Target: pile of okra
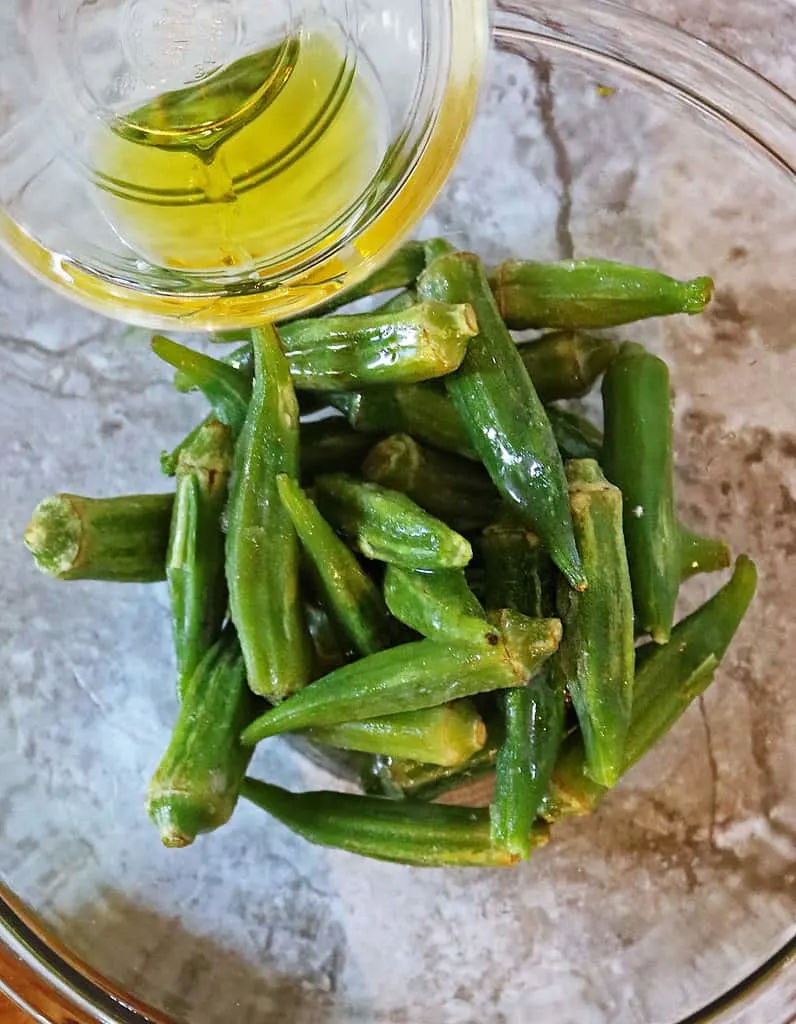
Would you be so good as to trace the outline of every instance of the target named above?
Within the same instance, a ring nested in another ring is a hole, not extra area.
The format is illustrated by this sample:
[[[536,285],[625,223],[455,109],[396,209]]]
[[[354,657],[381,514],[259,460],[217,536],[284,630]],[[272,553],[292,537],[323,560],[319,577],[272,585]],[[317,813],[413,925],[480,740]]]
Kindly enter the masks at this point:
[[[166,847],[181,847],[227,823],[241,795],[311,842],[410,865],[509,865],[528,858],[561,818],[588,814],[708,687],[755,594],[756,566],[744,555],[710,601],[675,625],[677,595],[688,576],[730,568],[728,545],[693,533],[677,516],[674,488],[672,403],[667,365],[639,344],[588,333],[664,315],[701,313],[713,293],[709,277],[683,282],[652,271],[594,259],[551,264],[510,260],[489,274],[477,257],[437,240],[409,243],[367,281],[305,319],[214,338],[237,346],[218,360],[160,336],[153,340],[154,353],[176,370],[175,388],[204,393],[210,414],[161,464],[177,485],[169,494],[92,499],[62,493],[38,506],[24,538],[41,569],[62,579],[169,582],[180,708],[171,741],[147,791],[147,810]],[[246,776],[255,745],[286,732],[357,761],[363,793],[291,792]],[[436,802],[443,794],[489,772],[496,778],[492,805],[473,809]],[[560,403],[583,398],[602,378],[603,430]],[[339,314],[344,303],[381,293],[389,300],[373,312]],[[533,341],[515,340],[511,331],[538,332]]]

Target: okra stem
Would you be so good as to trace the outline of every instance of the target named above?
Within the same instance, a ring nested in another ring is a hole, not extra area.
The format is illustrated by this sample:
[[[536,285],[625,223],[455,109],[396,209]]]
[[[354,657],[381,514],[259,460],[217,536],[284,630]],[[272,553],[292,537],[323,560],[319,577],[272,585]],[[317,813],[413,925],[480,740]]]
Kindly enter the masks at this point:
[[[24,534],[24,541],[40,570],[62,580],[93,580],[130,583],[147,583],[166,579],[166,560],[174,498],[172,494],[131,496],[95,499],[69,494],[59,494],[44,499],[36,508]]]

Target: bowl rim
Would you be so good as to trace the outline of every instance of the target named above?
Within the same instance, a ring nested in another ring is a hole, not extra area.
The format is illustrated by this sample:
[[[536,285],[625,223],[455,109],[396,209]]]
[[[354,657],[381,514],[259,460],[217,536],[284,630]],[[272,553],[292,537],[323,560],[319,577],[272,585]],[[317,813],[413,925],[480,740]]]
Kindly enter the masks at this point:
[[[518,28],[547,47],[589,55],[677,95],[748,140],[758,151],[796,180],[796,100],[770,80],[714,46],[651,15],[630,9],[615,0],[558,0],[554,18],[545,0],[494,0],[493,30],[503,34]],[[69,1020],[76,1024],[173,1024],[172,1018],[131,996],[71,952],[43,922],[0,881],[0,992],[37,1020]],[[756,969],[696,1011],[680,1019],[678,1024],[717,1024],[726,1013],[752,1009],[751,1000],[786,975],[796,983],[796,926],[792,935]]]

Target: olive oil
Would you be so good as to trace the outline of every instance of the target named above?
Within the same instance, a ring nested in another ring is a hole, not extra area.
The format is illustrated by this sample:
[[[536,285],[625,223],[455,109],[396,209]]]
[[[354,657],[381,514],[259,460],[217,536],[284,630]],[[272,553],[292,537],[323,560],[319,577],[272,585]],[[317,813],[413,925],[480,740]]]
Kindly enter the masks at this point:
[[[317,242],[326,241],[344,226],[339,221],[378,172],[386,141],[385,115],[376,91],[358,66],[326,36],[308,33],[233,63],[204,83],[165,95],[102,128],[92,149],[102,211],[118,235],[145,260],[163,268],[214,275],[256,270]]]

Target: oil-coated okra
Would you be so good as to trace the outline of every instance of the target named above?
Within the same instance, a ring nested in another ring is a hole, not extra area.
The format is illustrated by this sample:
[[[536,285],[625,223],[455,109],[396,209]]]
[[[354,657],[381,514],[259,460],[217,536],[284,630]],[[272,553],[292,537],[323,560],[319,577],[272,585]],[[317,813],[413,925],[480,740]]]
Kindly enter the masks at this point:
[[[419,303],[401,312],[374,313],[295,322],[280,328],[280,337],[296,387],[327,391],[357,389],[367,386],[391,384],[408,384],[444,376],[458,368],[465,356],[469,340],[478,332],[475,315],[470,305],[428,301]]]
[[[390,620],[386,605],[379,590],[363,570],[356,557],[323,518],[314,504],[304,493],[295,481],[281,474],[276,480],[280,497],[289,515],[306,554],[312,564],[324,603],[360,655],[365,656],[389,646],[391,641]]]
[[[200,660],[220,635],[227,611],[227,589],[225,575],[225,540],[221,522],[226,503],[234,449],[230,428],[214,420],[198,433],[193,443],[181,453],[176,471],[177,481],[166,568],[172,612],[179,692],[183,694]]]
[[[292,521],[279,496],[277,478],[281,473],[297,479],[299,470],[299,413],[289,370],[273,327],[253,331],[256,371],[253,395],[236,451],[234,478],[229,501],[226,564],[231,616],[238,630],[250,685],[254,692],[271,700],[280,700],[307,685],[310,673],[310,651],[299,596],[299,543]]]
[[[713,282],[708,276],[682,282],[654,271],[599,259],[587,259],[552,263],[510,260],[501,264],[490,278],[500,312],[510,329],[547,328],[569,330],[590,330],[617,326],[644,319],[682,313],[695,314],[703,312],[713,295]]]
[[[537,340],[521,345],[519,351],[539,397],[545,403],[561,400],[581,398],[589,392],[615,356],[617,347],[613,340],[573,331],[562,331],[547,334]]]
[[[459,531],[466,534],[481,529],[494,519],[501,507],[501,499],[487,473],[480,467],[467,460],[431,449],[425,449],[407,434],[395,434],[382,441],[371,450],[362,467],[363,476],[373,483],[405,494],[427,511]]]
[[[368,483],[364,483],[342,474],[318,476],[315,490],[316,500],[322,515],[336,528],[342,531],[365,557],[412,568],[439,569],[460,568],[469,563],[472,557],[472,547],[465,538],[425,511],[403,494]]]
[[[385,573],[384,593],[388,608],[397,619],[425,637],[452,644],[482,644],[486,642],[499,643],[498,633],[487,621],[482,607],[469,588],[463,570],[444,570],[438,571],[410,570],[390,565]]]
[[[624,766],[625,746],[632,713],[634,663],[634,621],[633,602],[622,520],[622,493],[606,480],[598,464],[590,459],[568,462],[567,469],[573,518],[578,545],[590,587],[580,595],[562,584],[559,588],[559,610],[566,633],[557,658],[557,668],[572,697],[584,739],[588,774],[599,784],[610,787],[616,784]]]
[[[461,700],[451,704],[372,719],[339,724],[331,727],[309,730],[306,736],[314,741],[338,748],[400,758],[421,759],[431,764],[452,767],[464,764],[485,745],[486,727],[474,704],[468,700]]]
[[[408,644],[383,651],[335,671],[261,717],[246,730],[243,739],[248,744],[282,733],[377,717],[441,705],[457,699],[524,684],[557,649],[561,638],[560,621],[531,619],[505,610],[495,620],[500,642],[496,646],[488,641],[479,647],[448,647],[431,640]]]
[[[586,585],[573,535],[563,464],[550,423],[518,351],[499,314],[479,259],[472,254],[457,253],[437,258],[418,280],[418,292],[423,298],[472,303],[479,325],[479,334],[472,339],[460,370],[446,378],[445,385],[470,439],[502,495],[537,532],[568,581],[578,589]]]
[[[602,454],[603,436],[599,429],[583,416],[551,405],[546,410],[559,450],[565,460],[576,459],[592,459],[599,460]]]
[[[234,629],[227,626],[222,636],[199,663],[184,693],[177,722],[168,748],[148,788],[147,811],[160,833],[162,841],[168,848],[189,846],[199,834],[217,829],[228,821],[234,809],[252,752],[240,744],[239,735],[258,711],[258,703],[247,686],[243,659]]]
[[[95,580],[111,582],[144,583],[160,581],[166,579],[166,560],[174,499],[174,495],[139,495],[95,499],[69,494],[58,494],[44,499],[35,509],[24,534],[24,542],[41,571],[62,580]]]
[[[292,793],[262,782],[247,779],[243,787],[243,796],[310,842],[381,860],[416,866],[438,867],[445,866],[510,866],[517,860],[505,851],[492,847],[487,810],[393,801],[380,798],[330,792]],[[545,826],[536,825],[531,840],[536,845],[546,843],[548,836]]]

